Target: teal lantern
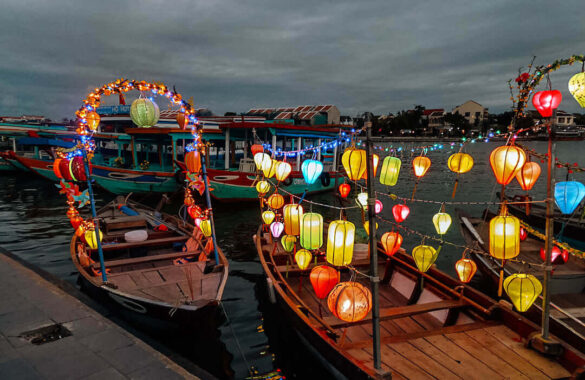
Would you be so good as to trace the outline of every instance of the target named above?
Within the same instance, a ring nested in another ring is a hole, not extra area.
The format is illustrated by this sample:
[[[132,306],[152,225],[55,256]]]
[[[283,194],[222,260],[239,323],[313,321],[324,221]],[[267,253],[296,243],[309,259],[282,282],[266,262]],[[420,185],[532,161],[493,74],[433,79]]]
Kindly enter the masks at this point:
[[[555,184],[555,190],[554,192],[555,202],[563,214],[572,214],[577,207],[585,196],[585,185],[579,182],[575,181],[567,181],[565,182],[559,182]]]
[[[303,162],[301,169],[305,182],[310,185],[314,183],[318,179],[321,174],[323,170],[323,166],[322,162],[312,159],[308,159]]]
[[[159,108],[157,104],[153,101],[149,99],[145,98],[140,98],[133,101],[130,110],[130,115],[132,120],[138,127],[149,128],[153,126],[158,122],[160,114]]]

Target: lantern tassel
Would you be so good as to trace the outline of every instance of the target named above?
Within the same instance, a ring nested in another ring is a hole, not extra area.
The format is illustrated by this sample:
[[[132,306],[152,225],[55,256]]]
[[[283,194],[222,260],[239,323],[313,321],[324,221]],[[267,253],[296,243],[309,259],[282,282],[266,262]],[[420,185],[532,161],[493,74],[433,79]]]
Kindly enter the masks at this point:
[[[418,177],[417,180],[416,179],[412,195],[411,200],[412,202],[414,199],[414,198],[416,191],[418,183]]]
[[[457,191],[458,183],[458,177],[455,182],[452,194],[452,199],[456,198],[455,197],[456,191]]]
[[[503,286],[504,274],[503,263],[499,273],[500,279],[499,277],[498,291],[498,297],[501,298],[502,296],[503,290]]]

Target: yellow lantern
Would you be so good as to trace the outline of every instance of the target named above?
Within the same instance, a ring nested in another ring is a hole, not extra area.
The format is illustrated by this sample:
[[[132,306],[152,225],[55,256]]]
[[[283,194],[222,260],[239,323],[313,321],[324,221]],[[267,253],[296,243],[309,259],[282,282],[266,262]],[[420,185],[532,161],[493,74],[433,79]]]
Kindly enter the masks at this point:
[[[260,196],[264,196],[270,189],[270,184],[268,181],[262,180],[263,181],[258,181],[256,185],[256,189]]]
[[[369,221],[366,221],[364,224],[364,228],[366,232],[368,235],[369,237]],[[376,221],[376,231],[378,228],[378,224]]]
[[[387,156],[384,160],[381,171],[380,179],[380,183],[385,185],[392,186],[396,185],[399,175],[401,164],[401,160],[396,157]]]
[[[279,161],[272,159],[271,160],[269,165],[265,165],[262,169],[263,173],[266,178],[271,178],[275,175],[277,166],[278,166],[279,162]]]
[[[580,106],[585,108],[585,73],[581,72],[581,73],[576,74],[569,80],[568,87],[570,92],[578,103],[580,104]]]
[[[462,258],[455,263],[455,269],[459,278],[461,282],[466,283],[470,282],[477,270],[477,266],[473,260],[466,258]]]
[[[206,219],[205,219],[200,222],[199,227],[205,237],[209,237],[212,235],[211,224],[210,220]]]
[[[349,179],[356,181],[360,179],[363,175],[366,170],[366,151],[364,150],[352,148],[347,148],[342,156],[342,164],[346,172]]]
[[[362,209],[367,210],[367,207],[368,195],[366,192],[362,192],[357,195],[356,202]]]
[[[373,173],[374,177],[376,177],[378,164],[379,164],[379,156],[375,154],[372,155]],[[362,179],[367,179],[367,168],[362,177]]]
[[[281,238],[281,243],[283,247],[286,252],[292,252],[295,246],[296,240],[297,240],[296,236],[292,235],[286,235]]]
[[[514,305],[519,312],[523,312],[527,311],[542,292],[542,286],[539,280],[535,277],[529,274],[517,273],[518,274],[513,274],[505,279],[503,285],[507,295],[508,295]]]
[[[284,197],[278,193],[274,193],[267,199],[267,203],[271,208],[276,210],[281,208],[284,204]]]
[[[439,212],[433,216],[432,220],[436,230],[439,235],[444,235],[448,230],[452,222],[452,219],[449,214],[448,214],[444,212]]]
[[[327,262],[336,266],[342,266],[351,263],[353,255],[355,228],[354,224],[348,221],[340,220],[330,222],[328,232],[328,239],[326,257]]]
[[[296,252],[295,256],[295,260],[297,264],[301,270],[307,269],[310,263],[312,258],[312,254],[306,249],[301,249]]]
[[[95,132],[97,129],[99,125],[101,119],[98,113],[94,111],[90,111],[85,117],[88,129]]]
[[[303,206],[296,204],[286,204],[283,209],[284,219],[285,233],[288,235],[300,235],[300,222],[303,216]]]
[[[370,291],[364,286],[357,282],[343,282],[336,285],[329,294],[327,301],[328,307],[332,314],[343,321],[350,322],[356,322],[365,318],[370,311],[372,306],[372,297]]]
[[[98,247],[97,239],[97,235],[94,228],[92,228],[85,231],[84,236],[86,242],[88,246],[92,249],[97,249]],[[99,240],[101,243],[103,236],[103,234],[100,229],[99,234]]]
[[[303,248],[308,249],[317,249],[321,247],[323,243],[323,219],[321,215],[317,213],[307,213],[302,216],[301,228],[300,233],[300,244]]]
[[[518,256],[520,249],[520,223],[518,218],[507,214],[504,209],[501,214],[491,219],[490,224],[489,249],[490,255],[498,259],[510,259]]]
[[[262,212],[262,218],[264,223],[267,224],[271,224],[275,217],[276,216],[274,212],[270,210],[269,210]]]
[[[268,168],[269,169],[272,164],[272,158],[268,154],[261,152],[254,154],[254,160],[257,170],[261,170],[263,171]]]
[[[283,181],[287,179],[290,174],[292,170],[292,166],[289,163],[285,162],[279,162],[277,166],[276,165],[276,170],[275,175],[278,181]]]
[[[414,173],[416,177],[420,178],[424,176],[431,165],[431,162],[429,158],[424,156],[419,156],[415,158],[414,158],[412,163],[413,165]]]
[[[447,164],[450,170],[458,174],[468,173],[473,167],[474,163],[472,156],[468,154],[464,153],[455,153],[449,157]]]
[[[438,256],[438,251],[434,247],[426,245],[421,245],[413,248],[412,253],[415,263],[418,268],[420,272],[426,272],[433,265],[436,260]]]
[[[490,155],[490,164],[495,175],[497,182],[503,185],[508,185],[524,165],[526,161],[526,154],[522,149],[516,146],[500,146],[492,151]]]

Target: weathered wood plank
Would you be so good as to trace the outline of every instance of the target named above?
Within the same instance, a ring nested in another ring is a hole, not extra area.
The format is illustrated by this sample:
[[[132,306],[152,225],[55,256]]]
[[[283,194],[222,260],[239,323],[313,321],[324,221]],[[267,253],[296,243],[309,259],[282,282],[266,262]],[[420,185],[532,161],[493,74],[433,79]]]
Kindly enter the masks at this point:
[[[424,369],[433,376],[439,378],[446,379],[461,378],[434,358],[426,354],[414,346],[407,342],[395,343],[387,345],[393,349],[394,351],[413,363]]]
[[[398,354],[387,345],[381,345],[381,358],[382,362],[392,369],[400,374],[400,375],[410,379],[433,379],[433,377],[423,369],[405,359],[400,355]],[[363,348],[368,354],[372,355],[372,348]]]
[[[365,366],[373,369],[374,365],[372,355],[360,348],[361,349],[352,349],[345,352],[349,355],[355,359],[360,362]],[[403,376],[392,370],[389,366],[382,362],[381,365],[382,369],[391,373],[392,375],[392,379],[402,380],[407,378]]]

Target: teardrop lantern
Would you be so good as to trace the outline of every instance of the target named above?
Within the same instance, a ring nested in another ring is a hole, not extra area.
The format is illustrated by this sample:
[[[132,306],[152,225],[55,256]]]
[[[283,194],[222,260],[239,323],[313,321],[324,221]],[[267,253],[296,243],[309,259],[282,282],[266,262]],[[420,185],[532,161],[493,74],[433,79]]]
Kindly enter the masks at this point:
[[[308,185],[314,184],[321,174],[323,170],[323,166],[322,162],[316,160],[308,159],[303,162],[301,166],[301,170],[303,177],[305,181]]]
[[[283,209],[284,220],[285,232],[288,235],[300,235],[301,220],[303,216],[303,207],[298,204],[286,204]]]
[[[302,216],[300,234],[300,243],[301,247],[311,250],[314,249],[318,249],[322,246],[323,242],[323,218],[320,214],[316,213],[307,213]]]
[[[269,170],[272,164],[272,158],[268,154],[261,152],[259,152],[254,155],[254,160],[257,170],[260,171]]]
[[[490,255],[498,259],[510,259],[518,256],[520,249],[520,223],[518,218],[508,214],[504,207],[501,214],[491,219],[489,226],[489,251]]]
[[[373,154],[372,157],[372,162],[373,174],[375,178],[377,174],[377,170],[379,162],[379,156],[375,154]],[[364,173],[362,177],[362,179],[367,179],[367,167],[365,172],[364,170]]]
[[[542,292],[542,285],[538,279],[532,275],[521,273],[517,273],[507,277],[504,281],[503,286],[505,291],[518,311],[523,312],[527,311]]]
[[[199,227],[205,237],[209,237],[212,235],[211,222],[209,219],[205,219],[201,220]]]
[[[337,266],[343,266],[352,262],[355,232],[355,225],[349,221],[339,220],[330,222],[328,230],[328,237],[326,259],[330,264]]]
[[[383,204],[380,200],[376,199],[375,202],[375,214],[379,214],[383,209]]]
[[[428,157],[424,156],[419,156],[414,158],[412,163],[414,171],[415,177],[419,178],[423,177],[431,166],[431,161]]]
[[[554,265],[559,265],[564,264],[568,261],[569,257],[569,254],[567,250],[561,250],[558,246],[554,245],[553,246],[551,250],[551,263]],[[545,261],[546,263],[546,251],[544,247],[543,246],[540,250],[540,256],[544,263]]]
[[[286,180],[290,174],[292,170],[292,166],[288,163],[286,162],[280,161],[277,166],[275,175],[278,181],[282,181],[281,182]]]
[[[313,268],[310,273],[310,280],[314,290],[317,298],[322,299],[326,298],[332,289],[338,284],[340,280],[340,276],[338,271],[334,268],[326,265],[321,265]]]
[[[268,164],[262,164],[264,165],[262,169],[263,175],[264,173],[265,178],[270,178],[274,177],[276,173],[276,169],[279,163],[280,162],[276,160],[272,158]]]
[[[366,151],[364,150],[352,148],[347,148],[342,156],[342,164],[350,180],[356,181],[362,178],[363,174],[366,170]]]
[[[327,302],[329,309],[334,316],[346,322],[354,322],[359,321],[366,317],[370,311],[372,306],[372,299],[370,291],[364,286],[357,282],[341,282],[334,287],[329,294]]]
[[[85,117],[88,129],[92,131],[93,132],[97,131],[101,118],[99,114],[98,113],[94,111],[89,111]]]
[[[282,237],[281,242],[282,245],[285,252],[292,252],[295,247],[295,244],[297,240],[296,236],[292,235],[286,235]]]
[[[341,197],[343,198],[347,198],[351,190],[351,186],[349,184],[345,183],[344,183],[340,185],[338,189]]]
[[[140,98],[133,101],[130,110],[130,115],[132,120],[138,127],[147,128],[153,127],[158,122],[160,115],[159,107],[155,102],[149,99],[145,98]]]
[[[387,232],[382,235],[381,240],[382,245],[384,249],[385,254],[390,257],[394,255],[400,248],[403,240],[402,236],[398,232],[392,231],[391,232]]]
[[[255,159],[257,153],[263,153],[264,151],[264,149],[262,145],[260,144],[255,144],[251,146],[252,157]],[[260,168],[257,169],[260,170]]]
[[[541,91],[537,92],[533,95],[532,102],[535,107],[542,117],[551,117],[554,110],[558,108],[562,100],[562,93],[558,90],[553,90],[551,91]]]
[[[270,229],[273,237],[275,238],[279,238],[284,230],[284,228],[285,228],[283,223],[276,221],[278,222],[274,222],[270,225]]]
[[[306,249],[301,249],[296,252],[295,256],[295,260],[298,266],[301,270],[303,270],[307,269],[310,264],[312,258],[312,254]]]
[[[282,208],[284,205],[285,201],[283,196],[277,193],[273,193],[275,194],[270,195],[267,200],[267,203],[269,207],[275,210]]]
[[[455,269],[459,278],[461,282],[465,283],[469,283],[475,274],[477,270],[477,266],[473,260],[466,258],[462,258],[455,263]]]
[[[525,164],[526,160],[526,154],[520,147],[507,145],[505,146],[501,146],[493,150],[490,156],[490,164],[496,178],[497,182],[503,185],[508,185]]]
[[[581,72],[582,73],[575,74],[569,81],[568,85],[568,89],[580,106],[585,108],[585,73]]]
[[[258,181],[256,185],[256,189],[260,196],[263,196],[270,191],[270,184],[268,181],[262,180],[263,181]]]
[[[522,226],[519,231],[519,235],[520,241],[525,241],[527,239],[528,235],[526,231]]]
[[[369,225],[369,221],[365,221],[364,224],[364,228],[368,236],[369,236],[370,232]],[[378,229],[378,223],[376,221],[375,225],[377,231]]]
[[[85,240],[87,244],[90,248],[94,250],[98,248],[98,244],[97,239],[98,239],[98,235],[93,227],[89,229],[84,233]],[[101,231],[97,231],[99,232],[99,241],[101,242],[103,237],[103,233]]]
[[[410,210],[408,206],[404,204],[398,204],[393,206],[392,210],[393,216],[397,223],[400,223],[404,221],[408,216],[410,212]]]
[[[427,272],[437,259],[438,255],[438,251],[434,247],[426,245],[422,245],[415,247],[412,251],[412,256],[414,260],[416,265],[420,272]]]
[[[274,212],[270,210],[269,210],[262,212],[262,219],[265,225],[266,224],[270,224],[274,221],[275,217],[276,216]]]
[[[440,213],[435,214],[432,219],[434,226],[436,230],[438,235],[444,235],[448,230],[452,222],[452,220],[451,216],[447,213],[443,212],[438,212]]]
[[[367,211],[368,194],[366,192],[362,192],[357,195],[356,200],[357,205],[361,207],[364,211]]]
[[[579,205],[585,196],[585,187],[582,183],[575,181],[567,181],[563,182],[559,182],[555,183],[554,196],[556,204],[563,214],[572,214]]]
[[[181,130],[185,130],[186,128],[189,123],[189,118],[190,117],[186,116],[185,112],[178,112],[175,118],[178,125]]]
[[[198,173],[201,169],[201,159],[199,151],[195,149],[189,152],[185,155],[185,164],[187,168],[188,171],[192,173]]]
[[[523,190],[527,191],[532,189],[535,184],[541,173],[541,169],[537,162],[526,162],[516,175],[516,178],[520,185]]]
[[[388,156],[383,160],[383,164],[381,170],[380,179],[380,183],[389,186],[395,186],[397,182],[399,175],[401,164],[401,160],[396,157]]]

